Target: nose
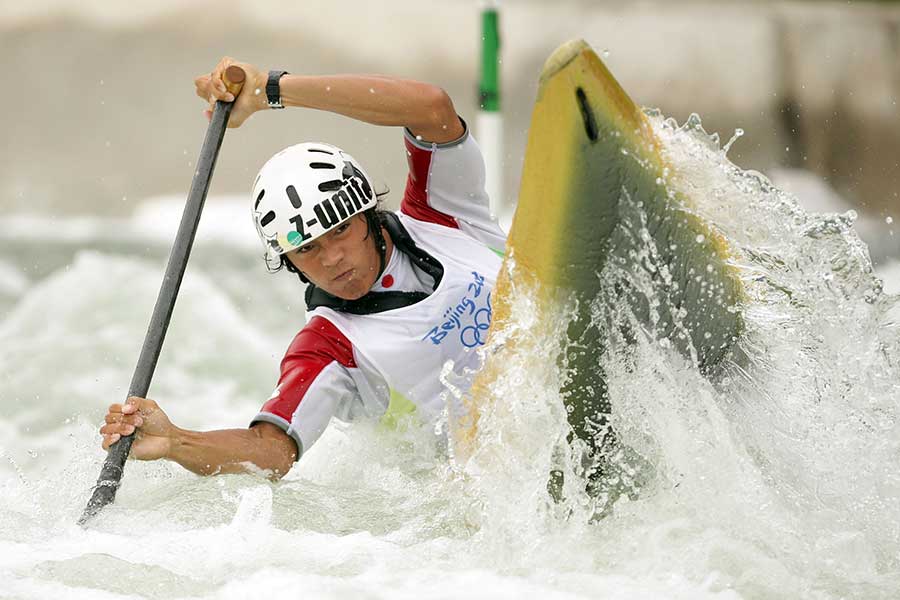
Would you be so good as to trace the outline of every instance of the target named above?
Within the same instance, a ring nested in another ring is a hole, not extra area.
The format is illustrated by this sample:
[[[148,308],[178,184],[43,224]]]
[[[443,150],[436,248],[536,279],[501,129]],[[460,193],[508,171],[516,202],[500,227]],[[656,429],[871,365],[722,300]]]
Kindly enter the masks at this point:
[[[323,267],[331,268],[341,263],[344,255],[342,244],[331,241],[322,244],[320,252],[320,260]]]

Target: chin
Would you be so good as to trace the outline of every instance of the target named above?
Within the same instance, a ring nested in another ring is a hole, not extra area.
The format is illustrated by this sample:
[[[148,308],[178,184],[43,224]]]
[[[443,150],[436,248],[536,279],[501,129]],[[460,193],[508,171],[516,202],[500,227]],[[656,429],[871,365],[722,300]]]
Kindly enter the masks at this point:
[[[369,290],[367,289],[363,289],[360,291],[345,291],[340,294],[333,294],[345,300],[356,300],[366,295]]]
[[[339,285],[335,286],[330,282],[324,285],[317,282],[313,279],[310,280],[318,287],[331,295],[341,299],[350,301],[359,299],[366,295],[371,289],[375,282],[376,278],[372,275],[366,278],[371,280],[365,282],[362,278],[349,281],[344,285]]]
[[[371,288],[371,284],[368,286],[361,282],[351,282],[351,284],[338,289],[331,289],[326,286],[318,286],[330,294],[341,299],[350,301],[359,299],[366,295]]]

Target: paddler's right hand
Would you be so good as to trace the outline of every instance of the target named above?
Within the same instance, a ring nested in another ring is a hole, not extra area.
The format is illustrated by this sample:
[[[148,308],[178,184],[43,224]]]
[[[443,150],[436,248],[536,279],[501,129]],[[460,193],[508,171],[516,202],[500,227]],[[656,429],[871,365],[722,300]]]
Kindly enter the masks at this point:
[[[121,437],[136,433],[131,450],[131,456],[140,460],[153,460],[166,457],[169,453],[179,430],[172,423],[155,401],[143,398],[129,397],[125,404],[111,404],[105,418],[105,423],[99,430],[103,437],[102,448],[107,451],[111,445],[118,441]]]
[[[197,76],[194,81],[196,94],[210,105],[204,112],[209,120],[211,116],[216,101],[221,100],[234,103],[228,123],[229,128],[239,127],[245,120],[258,110],[268,109],[267,98],[265,91],[268,73],[261,70],[252,64],[240,62],[226,56],[222,58],[211,72]],[[225,71],[230,65],[237,65],[244,70],[246,78],[240,93],[236,99],[226,88],[222,78]]]

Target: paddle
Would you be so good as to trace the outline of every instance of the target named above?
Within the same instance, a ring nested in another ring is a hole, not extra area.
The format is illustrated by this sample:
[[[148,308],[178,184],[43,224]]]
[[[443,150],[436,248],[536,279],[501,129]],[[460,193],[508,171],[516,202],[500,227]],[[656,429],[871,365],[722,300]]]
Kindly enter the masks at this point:
[[[209,187],[218,154],[232,108],[231,102],[217,101],[204,140],[183,214],[170,255],[161,287],[127,396],[146,397],[171,317]],[[110,447],[92,496],[78,522],[82,526],[106,505],[114,501],[133,441],[133,434],[122,438]],[[226,69],[223,79],[229,92],[237,97],[245,79],[245,73],[240,67],[232,65]]]

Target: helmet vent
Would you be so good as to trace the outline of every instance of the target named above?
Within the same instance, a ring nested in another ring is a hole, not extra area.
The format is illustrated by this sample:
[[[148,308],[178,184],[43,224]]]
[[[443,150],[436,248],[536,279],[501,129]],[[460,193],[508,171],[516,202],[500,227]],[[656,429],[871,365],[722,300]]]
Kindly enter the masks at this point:
[[[270,223],[276,218],[274,211],[270,211],[264,215],[260,221],[260,225],[263,227],[267,226]]]
[[[254,210],[257,210],[259,206],[261,199],[264,197],[265,193],[265,189],[261,190],[255,201]]]
[[[330,163],[318,162],[309,163],[309,167],[313,169],[336,169],[335,165]]]
[[[316,148],[311,148],[307,150],[309,151],[307,152],[315,152],[322,153],[330,155],[334,154],[330,151],[324,149]]]
[[[292,205],[296,209],[301,208],[302,202],[296,189],[293,185],[289,185],[286,189],[286,193]]]
[[[332,180],[321,183],[318,186],[319,191],[323,192],[327,192],[336,191],[340,190],[343,184],[343,180],[339,180],[335,179],[337,180]]]

